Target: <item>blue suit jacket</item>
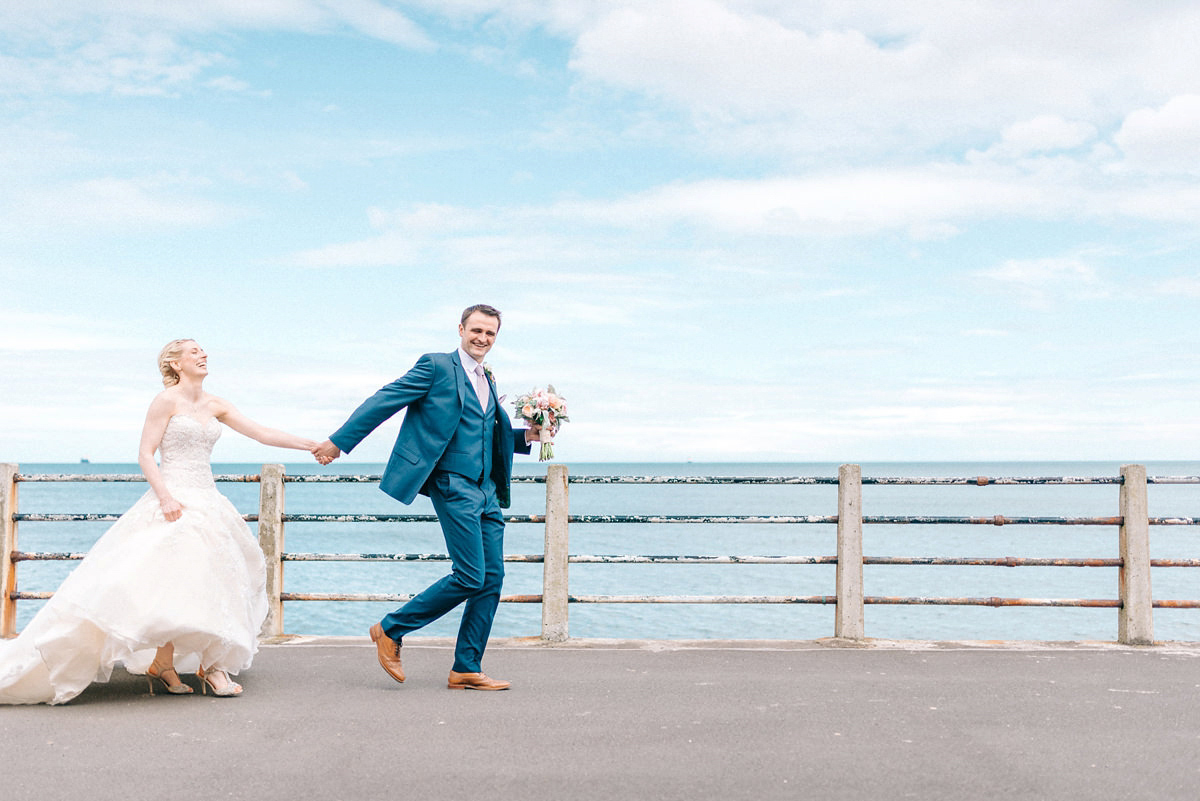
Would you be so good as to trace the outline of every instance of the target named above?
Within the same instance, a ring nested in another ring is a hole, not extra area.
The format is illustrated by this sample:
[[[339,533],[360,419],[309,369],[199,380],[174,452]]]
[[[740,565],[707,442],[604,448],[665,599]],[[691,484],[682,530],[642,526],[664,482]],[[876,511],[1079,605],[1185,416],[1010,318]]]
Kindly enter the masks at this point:
[[[408,373],[383,387],[360,405],[330,439],[341,451],[348,453],[371,432],[401,409],[406,409],[402,426],[381,480],[380,489],[403,503],[411,503],[418,493],[428,494],[424,486],[459,424],[469,385],[458,352],[434,353],[423,355]],[[492,475],[498,500],[500,507],[509,507],[512,457],[515,452],[530,453],[530,446],[521,438],[516,437],[496,395],[495,385],[489,376],[488,381],[495,410]]]

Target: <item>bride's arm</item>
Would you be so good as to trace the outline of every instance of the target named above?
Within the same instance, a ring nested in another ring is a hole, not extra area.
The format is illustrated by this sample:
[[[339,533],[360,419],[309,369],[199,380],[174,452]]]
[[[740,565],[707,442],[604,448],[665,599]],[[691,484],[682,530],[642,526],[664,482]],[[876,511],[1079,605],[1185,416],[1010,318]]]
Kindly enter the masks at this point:
[[[181,517],[182,507],[172,496],[166,486],[154,457],[175,407],[174,402],[160,394],[150,405],[143,428],[139,446],[138,461],[141,470],[158,499],[165,518],[168,522],[177,520]]]
[[[214,397],[212,403],[215,416],[218,420],[236,431],[261,443],[266,445],[307,451],[311,451],[319,445],[316,441],[290,434],[279,430],[266,427],[252,420],[240,412],[230,403],[223,399]]]

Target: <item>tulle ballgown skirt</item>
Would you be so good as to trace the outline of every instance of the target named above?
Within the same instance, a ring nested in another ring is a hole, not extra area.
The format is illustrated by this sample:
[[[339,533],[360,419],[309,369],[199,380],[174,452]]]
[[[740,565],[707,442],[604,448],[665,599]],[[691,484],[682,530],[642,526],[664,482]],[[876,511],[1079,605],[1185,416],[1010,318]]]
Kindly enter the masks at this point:
[[[264,560],[259,546],[237,510],[214,488],[172,488],[173,496],[185,507],[181,519],[167,523],[153,491],[148,492],[101,537],[16,640],[0,641],[0,703],[66,703],[94,681],[108,681],[115,664],[122,663],[129,672],[144,673],[159,646],[174,643],[175,664],[181,673],[195,670],[201,665],[235,674],[249,666],[257,649],[257,638],[267,614]]]

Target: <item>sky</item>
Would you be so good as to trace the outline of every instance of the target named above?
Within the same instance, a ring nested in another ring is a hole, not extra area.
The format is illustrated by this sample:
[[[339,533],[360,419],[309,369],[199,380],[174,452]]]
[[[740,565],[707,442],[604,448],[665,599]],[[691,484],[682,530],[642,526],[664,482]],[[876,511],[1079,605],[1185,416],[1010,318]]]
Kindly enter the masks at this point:
[[[1043,3],[850,0],[190,0],[6,0],[0,7],[0,462],[133,461],[146,408],[161,386],[154,359],[168,339],[194,337],[210,355],[206,387],[261,423],[322,440],[365,398],[428,352],[454,349],[461,309],[484,302],[503,310],[503,328],[488,361],[507,397],[553,383],[570,405],[556,448],[561,461],[704,461],[1153,460],[1197,458],[1200,357],[1195,314],[1200,288],[1200,6],[1192,1]],[[226,433],[216,461],[300,461],[303,457]],[[398,421],[391,421],[346,459],[385,460]]]

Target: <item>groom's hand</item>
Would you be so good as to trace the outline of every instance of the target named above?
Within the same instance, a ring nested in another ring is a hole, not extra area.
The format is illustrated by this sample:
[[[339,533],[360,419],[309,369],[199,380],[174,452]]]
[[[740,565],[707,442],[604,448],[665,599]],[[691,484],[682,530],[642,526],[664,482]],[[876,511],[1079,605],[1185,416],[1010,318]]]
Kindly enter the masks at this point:
[[[314,456],[317,462],[322,465],[327,465],[340,456],[342,451],[328,439],[312,448],[311,452]]]

